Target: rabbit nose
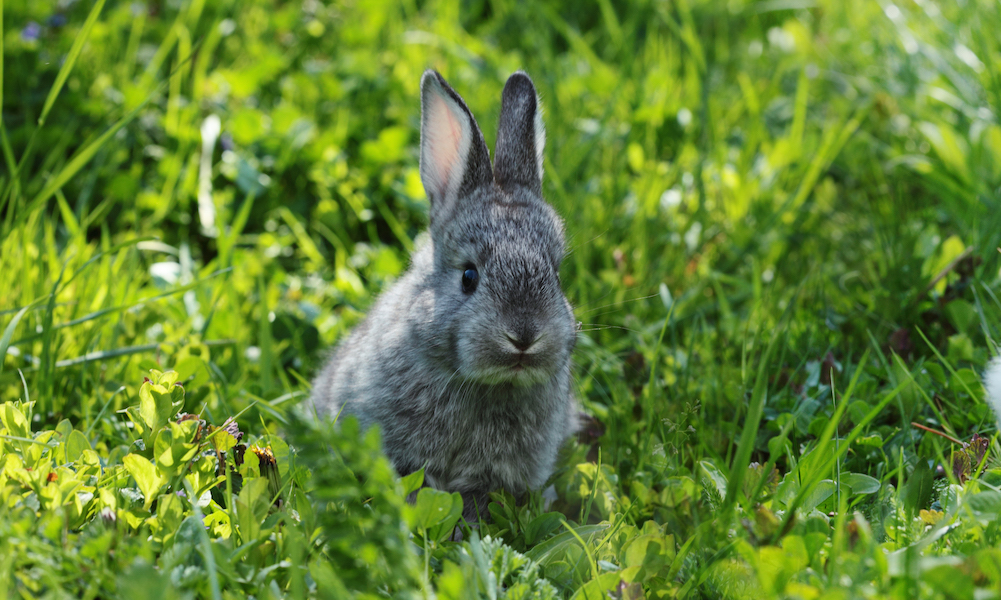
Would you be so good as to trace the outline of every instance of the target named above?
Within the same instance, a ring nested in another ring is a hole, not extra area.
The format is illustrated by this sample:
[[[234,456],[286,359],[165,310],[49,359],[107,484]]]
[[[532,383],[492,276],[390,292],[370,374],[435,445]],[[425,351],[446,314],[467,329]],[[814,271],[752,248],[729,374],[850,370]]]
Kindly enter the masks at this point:
[[[509,342],[519,351],[524,352],[528,350],[539,338],[535,331],[523,330],[514,336],[510,333],[504,333]]]

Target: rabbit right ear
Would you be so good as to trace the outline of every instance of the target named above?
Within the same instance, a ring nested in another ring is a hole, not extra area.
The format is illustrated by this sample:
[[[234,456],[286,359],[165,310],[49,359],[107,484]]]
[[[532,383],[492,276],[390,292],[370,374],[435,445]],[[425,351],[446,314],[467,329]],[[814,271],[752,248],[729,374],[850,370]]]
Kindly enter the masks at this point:
[[[542,195],[543,151],[546,137],[542,119],[540,103],[533,82],[525,72],[519,70],[509,78],[502,92],[502,102],[498,133],[495,149],[494,169],[496,181],[501,188],[509,191],[515,186],[524,186],[538,195]]]
[[[493,182],[493,176],[488,150],[478,125],[462,99],[436,71],[429,69],[424,74],[421,81],[422,113],[420,171],[421,179],[431,204],[430,214],[431,226],[439,224],[449,219],[458,199],[466,196],[478,187]]]

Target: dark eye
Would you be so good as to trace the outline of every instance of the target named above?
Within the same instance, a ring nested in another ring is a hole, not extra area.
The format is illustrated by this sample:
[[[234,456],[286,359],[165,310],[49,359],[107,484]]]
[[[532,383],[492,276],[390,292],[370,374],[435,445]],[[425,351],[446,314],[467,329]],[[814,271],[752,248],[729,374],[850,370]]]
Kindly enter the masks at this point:
[[[463,272],[461,281],[462,291],[467,294],[470,294],[474,292],[477,286],[479,277],[476,268],[470,265]]]

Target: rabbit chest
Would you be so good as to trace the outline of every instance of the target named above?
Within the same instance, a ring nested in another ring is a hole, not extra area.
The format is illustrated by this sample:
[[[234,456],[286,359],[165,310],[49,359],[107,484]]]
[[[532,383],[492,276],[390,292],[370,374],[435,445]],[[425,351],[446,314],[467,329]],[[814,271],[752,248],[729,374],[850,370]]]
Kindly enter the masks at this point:
[[[384,446],[400,473],[409,472],[425,466],[426,483],[440,489],[465,492],[484,492],[503,488],[515,493],[542,485],[551,472],[561,442],[565,439],[569,418],[569,399],[567,382],[558,376],[549,382],[527,388],[508,386],[467,386],[456,389],[458,393],[432,398],[423,398],[411,405],[414,410],[409,419],[394,419],[390,423],[408,422],[408,428],[384,427]]]

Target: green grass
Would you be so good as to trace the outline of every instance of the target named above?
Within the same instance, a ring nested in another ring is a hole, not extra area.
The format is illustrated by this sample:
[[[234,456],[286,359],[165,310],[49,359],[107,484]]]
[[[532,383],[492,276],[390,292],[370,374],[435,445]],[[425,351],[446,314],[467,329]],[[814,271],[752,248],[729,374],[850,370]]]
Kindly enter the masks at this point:
[[[1001,341],[1001,5],[993,1],[933,2],[687,0],[564,6],[559,2],[281,3],[264,0],[152,3],[0,1],[0,418],[0,597],[176,597],[702,598],[995,598],[1001,582],[1001,445],[978,375]],[[459,507],[452,495],[425,491],[413,507],[403,501],[420,477],[397,481],[372,435],[313,423],[298,411],[327,349],[359,322],[378,293],[403,270],[428,212],[418,172],[419,77],[432,65],[463,95],[493,146],[502,82],[519,67],[531,74],[542,96],[547,132],[545,195],[566,220],[570,245],[561,280],[583,326],[575,357],[576,391],[594,420],[564,454],[552,483],[557,499],[495,497],[492,523],[450,542]],[[182,390],[150,371],[175,371]],[[222,430],[232,416],[244,437]]]

